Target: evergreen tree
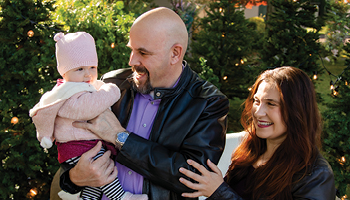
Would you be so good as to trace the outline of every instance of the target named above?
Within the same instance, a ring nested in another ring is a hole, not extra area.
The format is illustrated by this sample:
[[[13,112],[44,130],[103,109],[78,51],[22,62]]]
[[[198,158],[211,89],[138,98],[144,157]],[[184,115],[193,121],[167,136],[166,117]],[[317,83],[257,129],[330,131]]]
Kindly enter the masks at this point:
[[[350,138],[350,88],[348,83],[350,82],[350,43],[348,43],[344,48],[346,52],[347,58],[345,63],[347,67],[337,80],[336,88],[334,91],[334,97],[333,102],[327,105],[328,109],[322,114],[325,121],[324,137],[323,142],[324,154],[331,166],[334,173],[338,197],[344,197],[341,199],[347,199],[350,195],[350,144],[349,146]]]
[[[97,0],[69,1],[61,0],[57,2],[57,8],[55,13],[52,18],[59,24],[64,24],[64,30],[68,32],[75,32],[82,31],[90,33],[94,37],[98,56],[98,71],[100,75],[112,70],[128,67],[129,54],[130,50],[127,46],[129,30],[135,18],[133,13],[131,13],[124,11],[124,5],[123,1],[118,1],[114,3],[109,3],[105,1]]]
[[[330,0],[330,7],[326,23],[327,30],[326,37],[325,45],[326,49],[330,52],[330,57],[333,62],[335,62],[341,54],[344,47],[346,41],[346,37],[349,35],[350,31],[349,25],[350,23],[350,5],[342,1],[334,0]]]
[[[275,11],[271,13],[267,22],[266,29],[267,34],[265,40],[265,42],[261,51],[261,59],[264,66],[273,68],[283,66],[293,66],[301,69],[310,74],[321,69],[317,62],[319,58],[319,54],[322,49],[322,45],[316,41],[319,39],[319,32],[323,24],[323,20],[318,20],[315,16],[317,9],[316,5],[313,5],[310,0],[273,0],[269,1],[273,6]],[[312,29],[309,31],[305,28]]]
[[[48,150],[41,148],[37,139],[35,127],[32,123],[29,114],[29,110],[37,103],[43,92],[52,88],[58,75],[54,58],[55,52],[55,45],[52,38],[57,27],[53,25],[49,18],[50,11],[53,11],[52,2],[48,1],[18,0],[19,1],[3,0],[0,3],[0,122],[0,159],[2,162],[0,168],[0,199],[48,199],[50,184],[54,173],[58,168],[57,153],[55,147]]]
[[[215,76],[219,77],[220,90],[231,99],[235,97],[242,98],[246,98],[248,92],[247,88],[253,78],[254,67],[250,67],[253,49],[252,46],[256,37],[255,23],[250,23],[244,16],[244,10],[236,3],[239,1],[225,0],[219,1],[211,1],[204,17],[198,22],[198,30],[193,31],[193,37],[190,52],[186,58],[189,62],[191,68],[198,72],[202,71],[201,65],[198,64],[200,56],[207,60],[206,64],[212,68]]]

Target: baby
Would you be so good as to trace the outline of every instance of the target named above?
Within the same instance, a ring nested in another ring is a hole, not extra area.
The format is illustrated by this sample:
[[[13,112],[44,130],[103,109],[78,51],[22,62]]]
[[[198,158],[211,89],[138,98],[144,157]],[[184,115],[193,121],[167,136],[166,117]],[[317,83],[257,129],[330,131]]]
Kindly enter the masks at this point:
[[[59,33],[55,35],[54,39],[56,42],[56,53],[57,67],[58,71],[63,78],[58,80],[56,86],[50,91],[45,93],[40,100],[30,111],[30,115],[36,127],[38,140],[40,141],[40,145],[45,148],[51,148],[55,139],[58,152],[58,162],[72,165],[76,165],[81,155],[96,145],[102,139],[87,130],[73,127],[72,123],[75,121],[86,121],[94,118],[117,102],[120,97],[120,89],[114,84],[106,84],[101,81],[97,80],[98,75],[97,71],[98,61],[94,39],[90,34],[83,32],[65,34]],[[112,183],[98,188],[94,187],[85,187],[80,194],[80,198],[96,200],[101,199],[102,193],[112,200],[117,200],[121,199],[126,200],[144,200],[148,199],[147,194],[135,195],[124,191],[121,186],[117,177]],[[113,158],[117,154],[116,149],[113,144],[103,141],[103,145],[100,151],[94,158],[95,160],[104,154],[107,150],[111,151]]]

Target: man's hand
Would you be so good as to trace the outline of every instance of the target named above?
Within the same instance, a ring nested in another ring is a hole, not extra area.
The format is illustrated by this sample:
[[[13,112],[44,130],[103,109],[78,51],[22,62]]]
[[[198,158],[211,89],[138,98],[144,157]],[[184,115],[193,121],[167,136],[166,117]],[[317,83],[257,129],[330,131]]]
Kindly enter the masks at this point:
[[[105,141],[111,142],[112,144],[116,145],[116,134],[119,132],[125,131],[125,130],[121,125],[119,121],[111,110],[107,109],[105,111],[95,118],[86,122],[74,122],[73,125],[74,127],[81,128],[89,130],[101,138]]]
[[[110,157],[111,152],[107,151],[104,155],[93,161],[93,157],[100,151],[102,143],[98,142],[96,146],[91,149],[83,154],[80,159],[76,166],[72,168],[69,172],[70,178],[73,183],[78,186],[82,186],[99,187],[107,184],[113,181],[117,176],[118,172],[114,162]]]

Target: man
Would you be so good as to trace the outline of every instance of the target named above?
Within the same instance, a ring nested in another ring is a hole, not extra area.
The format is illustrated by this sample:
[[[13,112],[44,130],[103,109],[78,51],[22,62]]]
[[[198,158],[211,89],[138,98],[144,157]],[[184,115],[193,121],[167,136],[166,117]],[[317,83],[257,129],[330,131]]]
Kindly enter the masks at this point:
[[[103,139],[116,145],[118,152],[116,167],[109,157],[109,152],[95,161],[91,159],[98,151],[100,144],[82,156],[79,162],[74,168],[65,170],[61,177],[61,188],[72,193],[77,192],[84,186],[102,186],[112,181],[117,175],[125,191],[148,194],[149,199],[166,200],[186,199],[180,193],[192,191],[179,182],[179,178],[184,176],[177,171],[182,167],[195,171],[196,170],[185,162],[190,158],[206,166],[207,158],[217,164],[224,149],[229,101],[214,85],[199,78],[197,74],[192,71],[183,59],[187,48],[188,34],[185,25],[179,16],[171,10],[166,8],[157,8],[145,13],[135,20],[130,31],[130,39],[128,45],[131,50],[129,65],[132,69],[120,69],[105,74],[102,79],[106,82],[112,82],[118,85],[121,91],[121,98],[112,108],[112,112],[108,110],[96,118],[85,123],[75,122],[74,126],[91,130]]]

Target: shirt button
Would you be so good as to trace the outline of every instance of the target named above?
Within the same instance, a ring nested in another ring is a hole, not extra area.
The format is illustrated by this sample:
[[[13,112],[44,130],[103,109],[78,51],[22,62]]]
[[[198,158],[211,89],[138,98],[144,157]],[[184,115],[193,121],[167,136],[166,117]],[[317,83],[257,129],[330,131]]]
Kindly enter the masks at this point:
[[[132,173],[132,171],[128,171],[128,174],[131,175]]]
[[[155,102],[151,101],[151,105],[154,105],[154,103]]]
[[[144,124],[141,126],[145,127],[148,125]]]
[[[158,97],[162,94],[159,92],[157,92],[156,95]]]

